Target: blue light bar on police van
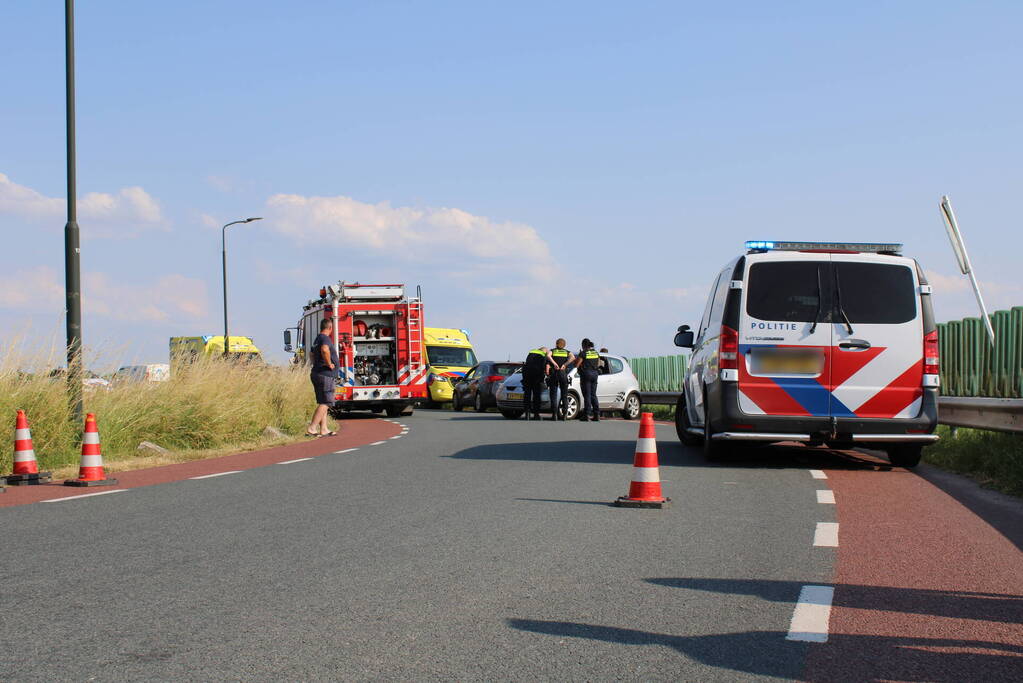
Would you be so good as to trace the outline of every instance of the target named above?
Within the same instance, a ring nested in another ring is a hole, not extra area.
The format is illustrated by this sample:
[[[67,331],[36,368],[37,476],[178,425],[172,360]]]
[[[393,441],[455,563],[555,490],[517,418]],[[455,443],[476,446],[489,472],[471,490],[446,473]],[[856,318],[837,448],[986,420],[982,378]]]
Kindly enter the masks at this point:
[[[777,251],[845,252],[860,253],[875,253],[901,255],[903,245],[899,243],[841,243],[807,242],[773,241],[750,240],[745,243],[747,250],[752,252]]]

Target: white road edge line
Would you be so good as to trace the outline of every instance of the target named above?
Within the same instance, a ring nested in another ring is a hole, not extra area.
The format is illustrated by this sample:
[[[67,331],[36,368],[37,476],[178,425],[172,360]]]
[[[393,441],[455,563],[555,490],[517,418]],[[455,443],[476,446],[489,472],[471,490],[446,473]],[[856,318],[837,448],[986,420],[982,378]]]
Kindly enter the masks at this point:
[[[358,450],[358,448],[350,448],[346,449],[334,452],[336,454],[343,454],[353,452]]]
[[[391,440],[398,439],[402,438],[403,435],[395,435],[397,436],[390,437]]]
[[[838,539],[839,527],[839,523],[823,522],[818,522],[815,531],[813,545],[817,547],[838,547],[839,543]]]
[[[830,615],[834,594],[834,588],[830,586],[804,585],[801,590],[797,603],[794,610],[786,640],[812,642],[827,643]]]
[[[824,489],[816,491],[817,502],[820,504],[836,504],[834,490]]]
[[[189,478],[189,479],[194,480],[198,480],[216,477],[238,473],[242,471],[227,471],[211,474],[198,476]]]
[[[110,490],[78,495],[39,501],[45,503],[62,502],[62,501],[78,499],[91,497],[127,491],[129,489],[113,489],[115,490]]]
[[[828,479],[827,474],[823,470],[819,470],[811,469],[809,471],[813,479]]]
[[[371,446],[381,445],[385,443],[385,441],[379,441],[368,444]]]
[[[279,465],[283,465],[292,464],[300,462],[307,461],[312,459],[312,457],[304,457],[306,458],[292,459],[294,460],[282,461],[275,464]]]

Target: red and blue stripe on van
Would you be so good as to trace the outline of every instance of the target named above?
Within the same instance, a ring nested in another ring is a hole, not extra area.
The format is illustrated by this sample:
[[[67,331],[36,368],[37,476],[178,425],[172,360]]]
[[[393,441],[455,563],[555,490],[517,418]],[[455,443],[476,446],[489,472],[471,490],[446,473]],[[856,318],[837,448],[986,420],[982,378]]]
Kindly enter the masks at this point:
[[[879,372],[888,371],[884,359],[885,347],[874,347],[858,352],[847,352],[835,347],[784,345],[763,345],[739,344],[739,386],[744,412],[756,414],[793,416],[883,418],[903,417],[922,396],[923,362],[919,359],[893,379],[880,384],[883,388],[866,398],[856,391],[843,391],[850,379],[862,372],[871,372],[870,363],[880,360],[876,367]],[[822,351],[825,361],[821,373],[816,377],[776,377],[751,375],[744,360],[753,347],[760,348],[784,348],[817,349]]]

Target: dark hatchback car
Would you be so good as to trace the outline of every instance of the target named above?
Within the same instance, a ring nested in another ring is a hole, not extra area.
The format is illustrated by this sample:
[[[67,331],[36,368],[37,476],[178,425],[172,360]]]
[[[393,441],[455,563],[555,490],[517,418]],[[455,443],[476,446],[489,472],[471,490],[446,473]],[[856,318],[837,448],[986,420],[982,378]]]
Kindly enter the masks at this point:
[[[496,392],[505,379],[516,372],[523,364],[515,362],[506,362],[484,361],[474,367],[462,378],[458,380],[454,386],[453,395],[453,410],[460,411],[467,406],[473,406],[477,412],[483,412],[488,408],[496,406]]]

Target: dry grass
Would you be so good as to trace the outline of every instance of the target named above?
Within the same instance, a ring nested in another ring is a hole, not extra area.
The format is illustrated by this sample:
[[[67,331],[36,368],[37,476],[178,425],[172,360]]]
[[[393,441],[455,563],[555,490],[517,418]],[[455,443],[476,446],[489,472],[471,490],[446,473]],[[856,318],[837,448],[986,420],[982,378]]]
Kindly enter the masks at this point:
[[[176,370],[169,381],[158,383],[128,383],[85,391],[85,409],[97,417],[105,463],[116,471],[212,456],[281,443],[262,438],[264,427],[273,425],[290,435],[300,435],[314,406],[313,395],[306,370],[276,367],[252,367],[214,360],[205,360]],[[10,347],[0,353],[0,418],[9,420],[11,438],[0,445],[0,473],[11,472],[13,453],[13,429],[16,409],[25,409],[30,422],[35,450],[41,469],[72,473],[79,462],[82,425],[70,424],[64,380],[47,376],[52,365],[47,358],[41,362],[23,358]],[[141,441],[151,441],[173,452],[170,456],[154,456],[136,450]]]

